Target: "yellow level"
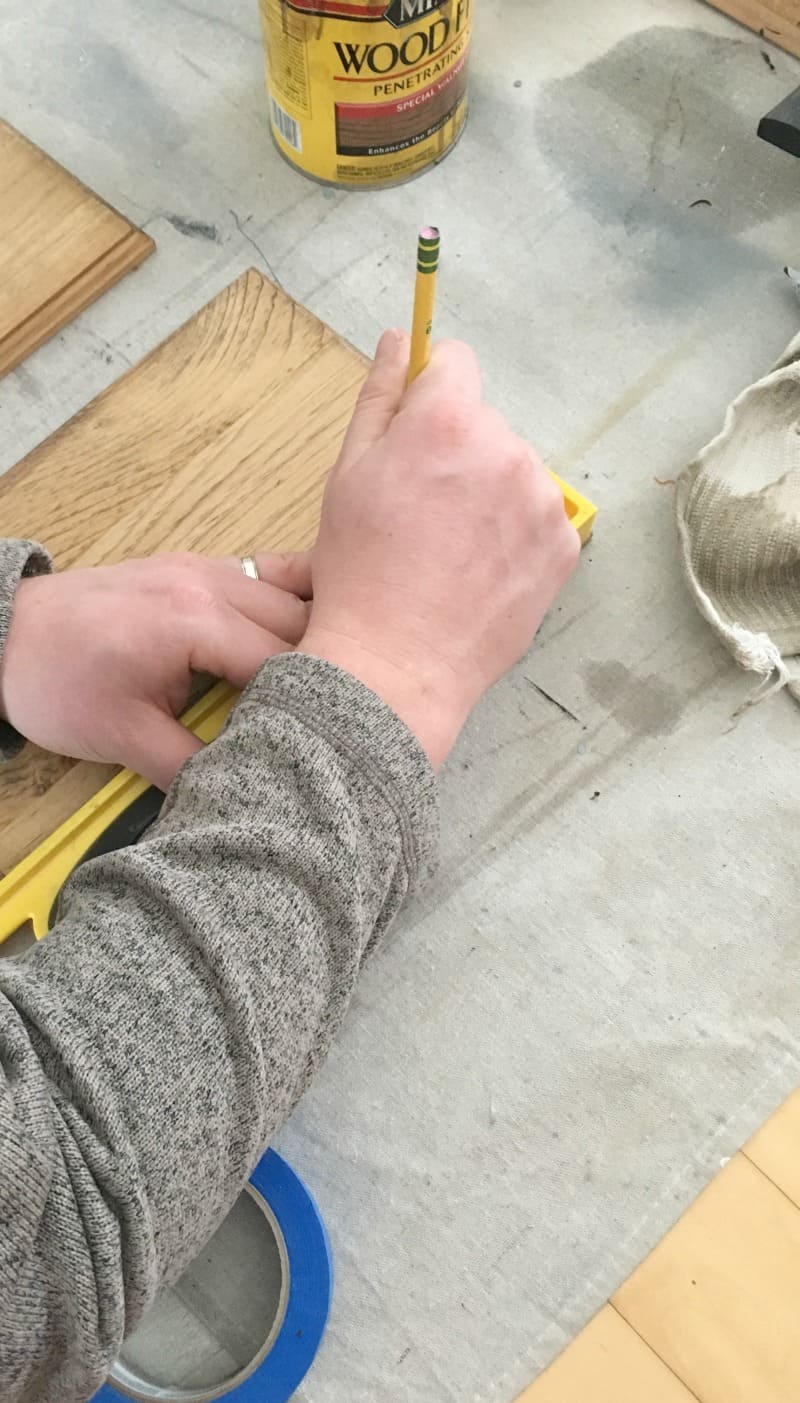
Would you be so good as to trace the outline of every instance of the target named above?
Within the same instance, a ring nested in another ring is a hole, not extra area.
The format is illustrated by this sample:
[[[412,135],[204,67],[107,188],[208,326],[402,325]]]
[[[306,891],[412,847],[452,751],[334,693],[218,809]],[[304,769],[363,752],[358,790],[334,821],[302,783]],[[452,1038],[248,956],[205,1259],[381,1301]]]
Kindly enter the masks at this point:
[[[151,787],[147,781],[126,769],[117,775],[71,816],[0,882],[0,945],[29,920],[38,940],[49,930],[50,915],[62,886],[84,856],[120,816]],[[226,684],[218,683],[183,715],[181,722],[204,742],[209,742],[218,734],[237,697],[236,693]]]
[[[582,545],[586,544],[591,536],[595,519],[597,514],[597,508],[589,501],[555,474],[551,471],[551,475],[561,489],[563,496],[568,517],[578,532]]]

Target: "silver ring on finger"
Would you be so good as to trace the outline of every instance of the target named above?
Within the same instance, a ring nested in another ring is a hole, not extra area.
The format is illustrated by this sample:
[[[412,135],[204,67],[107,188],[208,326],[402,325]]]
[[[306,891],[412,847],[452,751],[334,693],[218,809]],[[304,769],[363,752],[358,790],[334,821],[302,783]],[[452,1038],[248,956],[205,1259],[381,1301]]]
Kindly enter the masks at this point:
[[[259,582],[260,578],[256,561],[253,556],[242,556],[240,560],[242,571],[245,576]]]

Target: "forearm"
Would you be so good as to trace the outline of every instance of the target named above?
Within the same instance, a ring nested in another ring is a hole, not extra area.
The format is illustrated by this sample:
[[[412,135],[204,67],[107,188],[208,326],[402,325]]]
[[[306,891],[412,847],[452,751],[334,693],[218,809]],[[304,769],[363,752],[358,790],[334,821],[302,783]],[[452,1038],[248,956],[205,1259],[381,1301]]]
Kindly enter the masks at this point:
[[[37,542],[0,537],[0,683],[2,678],[3,655],[10,625],[16,591],[20,579],[32,575],[48,573],[53,565],[47,552]],[[0,685],[0,761],[11,758],[20,748],[23,742],[19,734],[3,719],[2,704],[2,690]]]
[[[434,780],[423,754],[403,724],[356,681],[309,657],[291,656],[270,663],[251,686],[219,740],[182,770],[158,826],[136,848],[87,865],[71,881],[59,927],[19,965],[0,965],[0,1066],[9,1069],[0,1085],[0,1388],[4,1403],[82,1400],[98,1386],[126,1330],[133,1327],[163,1279],[174,1279],[203,1245],[232,1202],[268,1139],[288,1114],[322,1058],[345,1012],[365,952],[387,926],[434,849],[435,825]]]

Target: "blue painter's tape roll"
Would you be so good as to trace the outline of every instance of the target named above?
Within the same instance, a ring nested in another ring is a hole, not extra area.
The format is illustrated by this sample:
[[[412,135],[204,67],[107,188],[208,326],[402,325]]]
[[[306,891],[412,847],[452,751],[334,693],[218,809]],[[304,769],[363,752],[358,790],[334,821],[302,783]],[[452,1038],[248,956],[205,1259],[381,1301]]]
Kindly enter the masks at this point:
[[[282,1235],[288,1266],[288,1290],[282,1322],[271,1346],[226,1387],[204,1390],[108,1382],[93,1397],[92,1403],[130,1403],[130,1399],[194,1400],[213,1399],[215,1403],[287,1403],[302,1381],[316,1356],[328,1319],[332,1290],[332,1264],[326,1229],[311,1194],[289,1165],[275,1152],[268,1149],[251,1176],[250,1186],[267,1204]]]

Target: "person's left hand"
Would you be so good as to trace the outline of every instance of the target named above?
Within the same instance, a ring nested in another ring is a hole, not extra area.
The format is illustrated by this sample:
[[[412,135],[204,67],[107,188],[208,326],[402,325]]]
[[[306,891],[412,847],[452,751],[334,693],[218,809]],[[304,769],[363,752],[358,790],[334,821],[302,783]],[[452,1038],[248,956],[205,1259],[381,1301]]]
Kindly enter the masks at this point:
[[[0,667],[0,716],[28,739],[49,750],[71,757],[124,764],[166,791],[180,765],[203,745],[175,719],[187,702],[193,673],[210,673],[242,689],[269,657],[292,648],[306,631],[312,572],[308,555],[255,555],[260,581],[245,577],[239,559],[184,554],[160,556],[110,566],[23,578],[17,589],[10,628]]]

